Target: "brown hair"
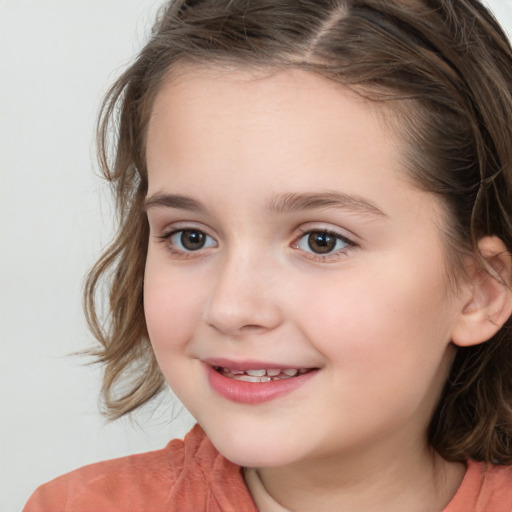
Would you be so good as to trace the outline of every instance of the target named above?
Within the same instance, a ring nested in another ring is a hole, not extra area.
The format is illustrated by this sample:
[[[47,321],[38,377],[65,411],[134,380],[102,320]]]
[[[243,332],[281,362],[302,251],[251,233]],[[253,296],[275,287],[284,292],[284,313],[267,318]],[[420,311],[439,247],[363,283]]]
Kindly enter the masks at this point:
[[[477,254],[476,242],[484,235],[497,235],[512,253],[512,48],[494,17],[476,0],[181,0],[164,5],[149,41],[129,69],[115,82],[104,102],[98,133],[100,162],[106,178],[111,182],[117,203],[119,227],[115,240],[90,272],[85,291],[86,312],[90,326],[102,345],[96,354],[105,367],[103,394],[107,413],[112,417],[122,416],[156,396],[165,386],[149,343],[143,310],[143,277],[149,232],[143,206],[147,190],[147,173],[145,159],[145,133],[154,98],[167,74],[179,62],[271,68],[300,68],[333,79],[378,102],[385,102],[397,116],[399,129],[409,143],[405,165],[417,186],[440,197],[451,219],[445,233],[453,264],[463,252]],[[477,346],[459,349],[428,432],[432,446],[448,460],[461,461],[468,458],[512,464],[512,336],[510,319],[492,340]],[[98,287],[106,280],[110,296],[105,323],[100,322]]]

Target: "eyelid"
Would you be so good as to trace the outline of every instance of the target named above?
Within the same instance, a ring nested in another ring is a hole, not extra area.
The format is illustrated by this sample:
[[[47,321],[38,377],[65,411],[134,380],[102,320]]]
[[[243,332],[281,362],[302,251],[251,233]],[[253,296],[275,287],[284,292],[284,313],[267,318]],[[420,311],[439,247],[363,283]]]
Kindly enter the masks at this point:
[[[213,235],[210,228],[199,222],[191,221],[177,221],[169,224],[158,230],[161,234],[155,236],[160,239],[168,238],[177,232],[182,231],[191,231],[196,230],[202,232],[207,235],[216,240],[216,236]]]
[[[359,243],[355,241],[362,239],[354,233],[351,232],[346,229],[323,222],[311,222],[300,225],[296,230],[295,239],[312,232],[324,232],[337,237],[349,244],[358,247]]]

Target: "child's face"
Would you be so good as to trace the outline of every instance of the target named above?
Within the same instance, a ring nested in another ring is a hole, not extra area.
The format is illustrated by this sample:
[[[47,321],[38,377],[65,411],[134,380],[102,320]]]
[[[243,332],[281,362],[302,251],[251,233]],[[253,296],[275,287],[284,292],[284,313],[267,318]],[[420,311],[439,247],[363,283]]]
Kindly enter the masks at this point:
[[[225,456],[244,466],[273,466],[367,451],[389,455],[390,450],[424,450],[426,429],[453,357],[450,336],[464,306],[451,289],[446,278],[446,254],[439,230],[445,220],[436,197],[418,190],[408,182],[401,160],[402,141],[391,133],[373,107],[336,84],[302,71],[263,75],[197,69],[168,82],[157,97],[148,132],[147,151],[149,174],[148,215],[151,226],[144,289],[147,326],[158,362],[169,384]],[[295,378],[246,383],[245,370],[302,369]],[[228,367],[236,372],[221,376],[214,366]]]

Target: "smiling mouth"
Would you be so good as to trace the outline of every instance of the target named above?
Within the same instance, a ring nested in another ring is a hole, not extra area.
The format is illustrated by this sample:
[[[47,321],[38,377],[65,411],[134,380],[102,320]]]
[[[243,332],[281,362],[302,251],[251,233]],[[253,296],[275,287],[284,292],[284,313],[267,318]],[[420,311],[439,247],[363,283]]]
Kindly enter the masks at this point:
[[[264,383],[274,381],[289,379],[299,376],[314,370],[313,368],[289,369],[279,369],[275,368],[269,369],[239,370],[231,369],[218,366],[213,366],[213,369],[224,377],[240,381],[256,383]]]

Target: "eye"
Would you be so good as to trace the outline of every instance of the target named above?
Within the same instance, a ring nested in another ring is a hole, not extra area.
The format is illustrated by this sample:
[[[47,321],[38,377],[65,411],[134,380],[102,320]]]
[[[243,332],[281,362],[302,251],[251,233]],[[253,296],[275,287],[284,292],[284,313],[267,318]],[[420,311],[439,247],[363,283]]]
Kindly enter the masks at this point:
[[[214,239],[202,231],[195,229],[186,229],[182,230],[176,231],[164,237],[170,244],[174,250],[185,252],[191,252],[210,247],[216,247],[217,243]]]
[[[328,231],[317,230],[305,233],[297,242],[296,247],[301,250],[319,255],[324,255],[340,251],[354,244],[344,237],[342,235]]]

